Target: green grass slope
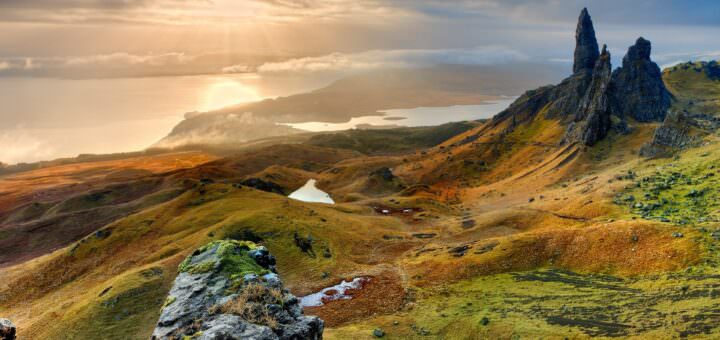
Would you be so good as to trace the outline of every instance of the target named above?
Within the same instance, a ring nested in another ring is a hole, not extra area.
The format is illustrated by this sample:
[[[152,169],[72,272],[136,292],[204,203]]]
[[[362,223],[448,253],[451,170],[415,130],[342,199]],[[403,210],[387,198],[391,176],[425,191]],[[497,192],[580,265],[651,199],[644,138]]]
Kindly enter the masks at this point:
[[[668,68],[663,71],[663,79],[667,87],[676,98],[675,108],[683,110],[687,110],[694,113],[701,113],[713,115],[720,113],[720,66],[715,62],[687,62]]]

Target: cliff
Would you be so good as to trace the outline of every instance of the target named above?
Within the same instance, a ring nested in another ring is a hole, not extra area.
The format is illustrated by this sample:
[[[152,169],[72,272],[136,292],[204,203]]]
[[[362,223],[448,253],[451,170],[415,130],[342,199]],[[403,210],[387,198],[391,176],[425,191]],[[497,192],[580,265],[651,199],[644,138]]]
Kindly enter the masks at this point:
[[[541,114],[546,118],[558,119],[568,127],[562,143],[579,143],[590,146],[603,139],[614,126],[624,131],[629,118],[642,122],[663,120],[670,106],[672,97],[664,85],[659,67],[650,59],[651,43],[641,37],[629,49],[623,60],[623,65],[613,72],[609,53],[606,47],[599,53],[592,20],[587,10],[583,9],[578,20],[576,31],[576,46],[574,54],[573,73],[557,85],[544,87],[527,92],[507,109],[494,117],[492,123],[498,125],[503,122],[511,121],[510,130],[518,124],[530,121]]]

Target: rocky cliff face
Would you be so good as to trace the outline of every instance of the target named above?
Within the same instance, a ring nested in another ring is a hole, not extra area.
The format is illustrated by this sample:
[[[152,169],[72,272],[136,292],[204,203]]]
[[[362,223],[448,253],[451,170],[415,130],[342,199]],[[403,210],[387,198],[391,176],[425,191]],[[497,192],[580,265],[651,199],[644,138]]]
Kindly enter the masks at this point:
[[[663,83],[661,70],[656,63],[652,62],[650,58],[651,50],[651,42],[641,37],[631,46],[623,59],[622,67],[613,72],[613,80],[616,90],[614,94],[614,100],[617,104],[618,114],[625,117],[631,117],[638,121],[644,122],[653,121],[663,121],[671,103],[671,95]]]
[[[573,122],[569,125],[565,139],[569,141],[579,141],[586,145],[592,145],[606,136],[611,127],[611,116],[612,112],[610,95],[611,75],[611,57],[606,46],[603,46],[603,50],[593,69],[591,82],[584,95],[580,103]]]
[[[641,148],[640,153],[641,156],[652,158],[663,157],[668,157],[672,155],[673,150],[682,149],[694,146],[702,139],[697,136],[693,135],[692,131],[696,124],[694,119],[684,112],[671,112],[665,118],[662,125],[656,129],[652,141]]]
[[[610,54],[605,47],[599,52],[592,21],[588,11],[584,8],[579,17],[576,32],[576,46],[574,55],[573,74],[557,85],[543,87],[526,93],[507,109],[494,117],[492,123],[496,125],[508,121],[510,129],[514,129],[517,125],[530,120],[542,113],[545,118],[558,119],[568,126],[563,143],[579,143],[590,146],[603,139],[611,129],[623,132],[627,131],[626,118],[633,118],[639,121],[659,121],[663,119],[671,101],[671,96],[663,84],[659,67],[650,60],[651,43],[641,37],[629,50],[623,61],[623,66],[613,73],[610,61]]]
[[[251,242],[226,240],[213,242],[197,250],[180,265],[179,273],[169,294],[153,335],[152,339],[203,339],[207,340],[246,339],[264,340],[285,339],[322,339],[324,324],[322,320],[316,317],[304,316],[298,299],[286,290],[274,270],[275,260],[264,247],[258,246]]]

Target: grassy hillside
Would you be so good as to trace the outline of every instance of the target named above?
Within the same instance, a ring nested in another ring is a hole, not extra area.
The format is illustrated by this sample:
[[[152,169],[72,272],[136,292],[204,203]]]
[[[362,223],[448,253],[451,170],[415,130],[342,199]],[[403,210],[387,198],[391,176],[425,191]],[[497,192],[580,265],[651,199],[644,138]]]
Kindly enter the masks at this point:
[[[0,242],[13,243],[19,227],[26,227],[20,235],[34,235],[30,244],[50,245],[0,265],[0,314],[15,321],[22,337],[48,339],[144,339],[150,335],[180,262],[193,250],[210,241],[227,238],[251,240],[267,246],[277,258],[280,277],[298,297],[361,275],[371,280],[349,298],[304,310],[325,319],[327,339],[372,339],[372,329],[381,327],[390,339],[421,338],[444,339],[493,338],[717,338],[720,310],[718,255],[720,232],[714,191],[720,158],[718,136],[708,135],[700,147],[679,152],[673,159],[644,160],[636,152],[650,138],[657,124],[637,124],[630,134],[612,134],[591,148],[559,143],[565,130],[559,120],[546,117],[542,109],[523,124],[458,123],[435,128],[353,131],[315,136],[306,144],[275,145],[246,149],[221,159],[198,153],[50,167],[5,177],[0,182]],[[246,178],[261,178],[293,191],[311,177],[339,203],[332,205],[306,203],[239,185]],[[57,241],[73,227],[48,218],[90,210],[112,218],[73,236]]]
[[[675,108],[686,110],[695,113],[701,113],[713,115],[717,115],[720,111],[720,66],[715,62],[688,62],[671,67],[663,71],[663,79],[667,87],[676,98]]]
[[[354,150],[368,155],[400,153],[418,150],[435,146],[457,135],[476,127],[480,123],[472,122],[457,122],[444,124],[439,126],[383,129],[357,129],[333,133],[319,134],[312,137],[304,144]]]

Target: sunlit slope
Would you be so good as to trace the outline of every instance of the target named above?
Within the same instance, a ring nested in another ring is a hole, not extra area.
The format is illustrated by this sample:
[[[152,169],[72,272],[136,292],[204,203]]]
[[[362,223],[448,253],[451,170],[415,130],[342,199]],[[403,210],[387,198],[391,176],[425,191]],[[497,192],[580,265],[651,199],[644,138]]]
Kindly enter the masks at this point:
[[[663,80],[676,99],[675,108],[682,110],[688,110],[694,113],[700,113],[712,115],[716,115],[720,110],[720,66],[715,62],[689,62],[676,65],[663,71]]]
[[[384,270],[371,267],[380,263],[390,263],[419,241],[408,236],[404,241],[377,241],[377,235],[403,235],[423,230],[423,226],[409,226],[391,218],[374,217],[370,208],[315,205],[292,201],[282,196],[226,184],[202,185],[169,202],[117,221],[78,242],[51,254],[17,266],[4,269],[2,275],[10,279],[2,283],[2,312],[24,326],[21,335],[36,338],[64,338],[72,329],[76,338],[92,338],[138,336],[148,336],[179,263],[190,251],[212,239],[225,238],[257,238],[267,245],[279,259],[279,269],[283,277],[296,292],[307,293],[313,288],[331,283],[336,278],[356,272],[365,275]],[[295,233],[300,237],[313,237],[313,249],[304,251],[295,244]],[[114,335],[107,334],[108,329],[123,330]]]
[[[0,266],[18,263],[62,247],[85,236],[103,226],[125,216],[169,200],[181,194],[185,187],[183,183],[164,176],[167,172],[196,166],[214,159],[211,155],[200,153],[177,153],[165,155],[137,157],[120,160],[81,163],[51,167],[0,177],[0,247]]]
[[[712,175],[695,184],[695,177],[705,176],[720,158],[712,138],[704,148],[685,152],[677,159],[647,161],[637,157],[637,149],[651,138],[655,124],[637,124],[630,135],[610,134],[606,140],[591,147],[558,143],[564,130],[560,122],[537,114],[525,124],[483,124],[432,148],[411,153],[368,156],[353,150],[303,145],[280,145],[244,152],[193,167],[151,175],[182,186],[177,195],[124,215],[77,241],[67,242],[52,253],[0,270],[0,275],[11,279],[0,283],[0,312],[20,325],[21,336],[33,338],[72,338],[148,338],[180,261],[194,249],[211,240],[224,238],[247,239],[266,245],[277,258],[279,274],[295,295],[302,296],[353,277],[371,277],[371,282],[352,299],[306,309],[326,320],[326,339],[370,338],[373,328],[382,327],[390,338],[471,338],[479,334],[490,338],[549,336],[584,338],[592,336],[658,337],[664,331],[673,334],[714,334],[711,314],[720,304],[710,292],[717,274],[712,222],[696,225],[700,215],[711,215],[713,205],[688,196],[691,186],[699,191],[712,185]],[[308,204],[240,185],[248,177],[271,181],[290,191],[315,177],[319,187],[332,195],[340,205]],[[665,178],[678,169],[693,181],[645,199],[644,177]],[[73,210],[84,200],[66,199],[52,211]],[[646,213],[643,206],[672,196],[674,202]],[[117,182],[140,190],[137,177]],[[671,210],[692,205],[694,217]],[[48,236],[56,230],[53,224],[44,229]],[[660,218],[662,209],[669,209],[666,221]],[[631,194],[636,201],[624,201]],[[679,224],[681,218],[693,224]],[[539,308],[534,301],[546,301]]]

